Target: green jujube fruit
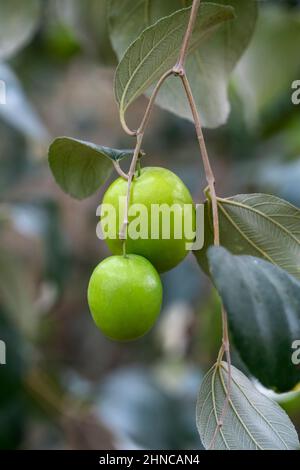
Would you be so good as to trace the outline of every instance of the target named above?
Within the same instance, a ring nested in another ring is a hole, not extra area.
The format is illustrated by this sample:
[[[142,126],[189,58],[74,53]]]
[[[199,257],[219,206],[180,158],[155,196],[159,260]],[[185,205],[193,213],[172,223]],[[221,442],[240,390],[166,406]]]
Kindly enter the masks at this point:
[[[88,301],[91,313],[97,326],[108,338],[119,341],[129,341],[140,337],[149,331],[154,324],[160,312],[162,301],[162,286],[160,278],[157,272],[150,262],[141,256],[133,255],[125,256],[111,256],[100,263],[95,269],[91,276],[88,288]]]

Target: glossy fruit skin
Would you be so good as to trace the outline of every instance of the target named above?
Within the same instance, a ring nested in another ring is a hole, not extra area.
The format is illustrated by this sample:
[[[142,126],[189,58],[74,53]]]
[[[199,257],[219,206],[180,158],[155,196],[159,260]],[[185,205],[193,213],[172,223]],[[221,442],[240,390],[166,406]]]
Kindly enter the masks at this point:
[[[134,255],[125,256],[111,256],[100,263],[95,269],[91,276],[88,288],[88,303],[94,320],[99,329],[109,338],[118,341],[128,341],[136,339],[147,333],[154,324],[160,312],[162,301],[162,285],[158,273],[148,260],[140,256]]]
[[[151,204],[166,204],[170,206],[177,203],[183,207],[186,203],[193,206],[193,223],[195,223],[195,210],[191,194],[179,177],[169,170],[161,167],[148,167],[141,170],[140,175],[134,177],[132,184],[130,205],[135,204],[143,204],[147,207],[149,216],[148,221],[150,235],[151,219]],[[167,239],[163,239],[160,229],[160,234],[158,239],[140,239],[134,240],[129,237],[127,238],[126,247],[127,252],[137,254],[143,256],[149,260],[160,273],[165,272],[175,267],[184,259],[188,252],[185,245],[193,240],[187,240],[183,237],[175,240],[174,235]],[[106,192],[103,199],[103,204],[112,204],[116,210],[118,222],[120,217],[119,197],[127,195],[127,181],[122,178],[118,178],[111,185]],[[107,237],[105,241],[113,254],[122,254],[122,240]],[[117,235],[120,231],[119,224],[117,227]],[[182,216],[182,225],[184,222],[184,216]]]

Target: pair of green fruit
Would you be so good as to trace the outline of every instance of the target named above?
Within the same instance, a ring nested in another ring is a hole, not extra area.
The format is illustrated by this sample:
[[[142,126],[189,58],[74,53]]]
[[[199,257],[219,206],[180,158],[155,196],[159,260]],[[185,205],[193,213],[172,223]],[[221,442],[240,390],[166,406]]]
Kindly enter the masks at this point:
[[[94,271],[89,282],[88,293],[88,302],[94,320],[99,329],[110,339],[122,341],[129,341],[140,337],[147,333],[154,324],[160,312],[162,301],[162,285],[158,272],[164,272],[170,270],[181,262],[187,254],[186,244],[192,240],[187,240],[184,233],[180,239],[176,238],[171,230],[169,239],[164,239],[160,227],[159,238],[133,239],[127,236],[126,245],[127,256],[122,255],[123,241],[118,238],[107,238],[106,242],[114,255],[101,262]],[[192,197],[183,182],[172,172],[166,169],[157,167],[150,167],[141,170],[140,174],[135,176],[132,182],[130,204],[142,204],[147,208],[149,233],[151,233],[151,208],[153,204],[172,206],[175,204],[180,206],[193,205]],[[116,212],[118,222],[120,213],[120,197],[126,197],[127,191],[127,181],[119,177],[108,189],[104,196],[103,203],[112,205]],[[182,212],[182,225],[184,225],[185,212]],[[116,233],[122,228],[118,225]]]

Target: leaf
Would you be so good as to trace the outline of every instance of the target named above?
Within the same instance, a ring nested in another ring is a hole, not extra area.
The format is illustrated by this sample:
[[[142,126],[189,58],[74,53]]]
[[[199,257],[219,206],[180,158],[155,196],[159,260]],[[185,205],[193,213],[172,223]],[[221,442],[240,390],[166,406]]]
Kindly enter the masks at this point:
[[[300,210],[289,203],[277,197],[265,194],[253,194],[249,195],[239,195],[226,199],[218,198],[218,203],[220,223],[220,235],[221,245],[226,248],[234,254],[245,254],[260,257],[278,266],[300,279]],[[207,248],[213,244],[213,233],[212,229],[210,203],[207,201],[205,209],[205,248],[195,253],[199,263],[207,273],[207,260],[206,256]]]
[[[201,114],[204,127],[215,127],[225,122],[229,113],[230,107],[227,95],[227,84],[232,71],[248,44],[253,33],[257,15],[257,3],[252,0],[245,0],[241,2],[237,0],[218,0],[213,3],[233,7],[237,19],[221,24],[208,41],[202,42],[201,46],[188,57],[186,68],[198,108]],[[120,60],[128,47],[144,29],[153,24],[162,17],[166,16],[183,7],[191,4],[191,0],[142,0],[133,4],[131,0],[109,0],[108,15],[111,39],[115,50]],[[156,101],[158,105],[184,118],[191,119],[191,115],[179,80],[170,78],[161,90]]]
[[[257,391],[253,385],[245,375],[232,365],[232,375],[230,400],[227,412],[223,420],[223,425],[218,431],[214,445],[214,450],[294,450],[299,449],[299,440],[295,429],[289,418],[279,405]],[[218,423],[220,419],[226,395],[228,379],[228,366],[223,361],[220,366],[216,365],[208,372],[203,381],[199,392],[196,411],[196,421],[201,440],[207,450],[211,443]]]
[[[233,256],[223,248],[210,247],[208,254],[212,278],[221,297],[228,315],[229,323],[235,345],[243,361],[250,371],[265,387],[274,389],[279,392],[285,392],[290,390],[300,382],[300,367],[292,363],[293,341],[300,339],[300,282],[283,270],[263,260],[249,256]]]
[[[5,104],[0,106],[0,117],[13,127],[26,136],[27,136],[38,141],[46,141],[48,138],[48,132],[34,108],[32,107],[25,94],[21,84],[12,69],[8,65],[0,63],[0,79],[4,81],[5,85]]]
[[[125,157],[134,155],[132,150],[118,150],[96,145],[92,143],[66,137],[59,137],[53,142],[49,148],[49,165],[56,181],[63,191],[78,199],[83,199],[88,197],[94,193],[106,180],[109,176],[113,168],[112,161],[118,161]]]
[[[116,72],[115,83],[115,92],[117,101],[120,107],[120,115],[121,121],[124,121],[124,117],[126,110],[131,103],[142,94],[161,77],[161,75],[174,65],[178,56],[183,39],[190,14],[190,8],[181,10],[167,17],[163,18],[156,23],[145,30],[129,48],[126,52],[119,65]],[[199,13],[191,40],[189,51],[195,51],[218,26],[234,17],[233,8],[210,4],[204,4],[199,8]]]
[[[14,54],[30,40],[37,26],[41,11],[41,5],[40,0],[28,0],[24,1],[20,0],[0,0],[0,9],[1,13],[0,18],[0,60],[7,59]]]
[[[173,13],[185,7],[190,6],[191,0],[164,0],[163,2],[158,0],[141,0],[137,2],[132,2],[132,0],[108,0],[108,21],[111,40],[113,47],[120,59],[130,44],[148,27],[154,24],[160,19]]]

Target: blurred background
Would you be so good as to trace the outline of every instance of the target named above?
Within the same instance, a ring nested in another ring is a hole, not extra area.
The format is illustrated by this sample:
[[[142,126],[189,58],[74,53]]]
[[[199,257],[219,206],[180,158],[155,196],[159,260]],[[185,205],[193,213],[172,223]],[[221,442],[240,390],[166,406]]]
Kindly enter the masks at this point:
[[[179,267],[163,276],[164,302],[162,314],[154,329],[145,338],[129,344],[117,344],[105,339],[93,324],[87,305],[86,292],[90,275],[94,267],[109,254],[105,244],[96,238],[96,210],[105,188],[96,195],[80,203],[65,195],[54,182],[47,163],[47,148],[53,137],[65,135],[117,148],[133,147],[132,140],[122,132],[113,93],[113,78],[116,60],[110,44],[105,23],[105,0],[45,0],[41,9],[28,9],[24,18],[20,19],[17,2],[0,0],[0,79],[6,83],[6,104],[0,104],[0,339],[6,343],[6,365],[0,365],[0,449],[201,449],[195,422],[195,405],[197,392],[203,375],[215,361],[220,343],[220,307],[218,298],[191,253]],[[300,106],[291,104],[292,83],[300,77],[300,1],[260,1],[260,14],[255,34],[248,50],[234,73],[230,86],[232,110],[228,123],[219,129],[206,131],[207,144],[217,178],[218,194],[227,196],[242,192],[265,192],[278,195],[300,206]],[[147,153],[144,164],[165,166],[176,172],[188,186],[197,202],[203,201],[204,176],[192,124],[156,108],[143,146]],[[300,391],[275,397],[288,412],[300,431]],[[132,120],[138,123],[147,102],[143,97],[131,109]],[[234,363],[242,368],[238,356],[234,354]]]

